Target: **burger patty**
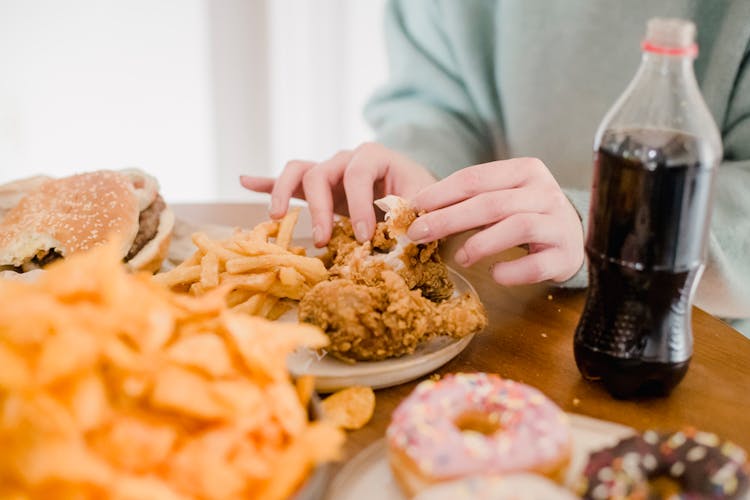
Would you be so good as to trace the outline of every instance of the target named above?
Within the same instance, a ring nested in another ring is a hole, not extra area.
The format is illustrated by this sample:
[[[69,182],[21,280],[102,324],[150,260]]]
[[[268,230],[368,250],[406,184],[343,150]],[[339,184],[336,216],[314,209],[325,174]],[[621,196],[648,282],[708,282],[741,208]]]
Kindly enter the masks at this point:
[[[35,256],[29,261],[18,267],[12,268],[15,272],[26,272],[37,269],[43,268],[49,264],[63,258],[61,254],[57,250],[53,248],[46,253],[42,253]]]
[[[161,196],[157,194],[155,200],[144,210],[139,214],[139,227],[138,232],[129,251],[124,260],[129,261],[143,249],[147,243],[153,239],[157,233],[161,214],[167,206]]]

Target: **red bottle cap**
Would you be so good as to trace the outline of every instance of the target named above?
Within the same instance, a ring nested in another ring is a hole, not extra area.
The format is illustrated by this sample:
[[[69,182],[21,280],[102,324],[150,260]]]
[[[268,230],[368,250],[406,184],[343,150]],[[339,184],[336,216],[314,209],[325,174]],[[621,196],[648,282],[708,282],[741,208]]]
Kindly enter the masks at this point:
[[[642,44],[642,49],[647,52],[663,55],[678,56],[686,56],[695,57],[699,51],[695,41],[696,28],[694,23],[688,20],[673,18],[653,18],[648,21],[646,37]]]

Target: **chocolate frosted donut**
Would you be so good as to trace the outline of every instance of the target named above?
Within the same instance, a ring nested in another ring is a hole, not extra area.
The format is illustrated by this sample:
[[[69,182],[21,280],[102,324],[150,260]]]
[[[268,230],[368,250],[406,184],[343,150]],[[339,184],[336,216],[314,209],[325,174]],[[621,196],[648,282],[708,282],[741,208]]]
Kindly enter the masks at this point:
[[[743,498],[749,487],[747,455],[744,450],[731,442],[721,440],[717,435],[689,428],[673,433],[661,433],[650,431],[624,439],[614,446],[591,454],[583,475],[579,491],[585,499],[631,498],[646,499],[667,497],[669,493],[678,495],[678,498],[719,498],[736,499]]]

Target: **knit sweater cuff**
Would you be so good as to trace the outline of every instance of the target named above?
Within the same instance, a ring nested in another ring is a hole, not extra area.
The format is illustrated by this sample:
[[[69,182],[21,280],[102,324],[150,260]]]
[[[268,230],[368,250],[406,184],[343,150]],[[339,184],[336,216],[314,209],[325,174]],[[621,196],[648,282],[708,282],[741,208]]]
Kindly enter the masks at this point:
[[[588,227],[588,220],[590,200],[590,193],[588,190],[574,189],[562,189],[577,211],[585,232]],[[579,270],[572,277],[565,281],[556,285],[557,286],[567,288],[585,288],[588,284],[588,276],[587,261],[585,258]]]

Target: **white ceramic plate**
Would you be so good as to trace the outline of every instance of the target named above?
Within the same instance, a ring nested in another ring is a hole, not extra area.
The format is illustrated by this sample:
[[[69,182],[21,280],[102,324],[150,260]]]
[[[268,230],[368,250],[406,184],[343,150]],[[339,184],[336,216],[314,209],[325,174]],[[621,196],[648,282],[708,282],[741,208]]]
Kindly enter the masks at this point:
[[[340,470],[329,488],[327,496],[327,500],[346,500],[350,499],[365,500],[375,499],[406,500],[390,470],[387,455],[387,446],[384,439],[380,439],[359,453]],[[566,478],[566,486],[571,487],[584,467],[590,452],[615,444],[619,440],[633,433],[633,429],[622,425],[575,414],[570,414],[573,438],[573,454]]]
[[[355,385],[367,385],[376,389],[388,387],[411,381],[431,372],[448,362],[469,345],[473,335],[458,339],[443,337],[436,337],[422,344],[413,354],[381,361],[347,363],[308,349],[300,350],[290,356],[288,363],[289,370],[295,376],[309,374],[314,376],[317,391],[328,392]],[[476,296],[476,292],[468,281],[449,267],[449,275],[454,284],[456,294],[470,293]],[[288,313],[279,320],[296,321],[297,309]]]
[[[288,366],[291,373],[295,376],[310,374],[315,376],[317,392],[329,392],[354,385],[367,385],[377,389],[393,386],[416,379],[435,370],[449,361],[467,347],[473,336],[468,336],[461,339],[456,339],[445,337],[436,337],[422,344],[413,354],[383,361],[347,363],[311,350],[301,350],[290,356]],[[168,260],[165,264],[165,270],[190,256],[196,248],[189,237],[193,232],[200,231],[215,239],[229,238],[234,230],[231,226],[209,225],[195,225],[178,218]],[[468,281],[455,271],[449,268],[449,277],[453,281],[456,294],[470,293],[476,296],[476,292]],[[304,246],[310,256],[322,254],[323,250],[315,248],[310,237],[295,237],[295,244]],[[297,309],[294,308],[279,319],[279,321],[297,322]],[[297,228],[308,234],[309,221],[302,216]]]

